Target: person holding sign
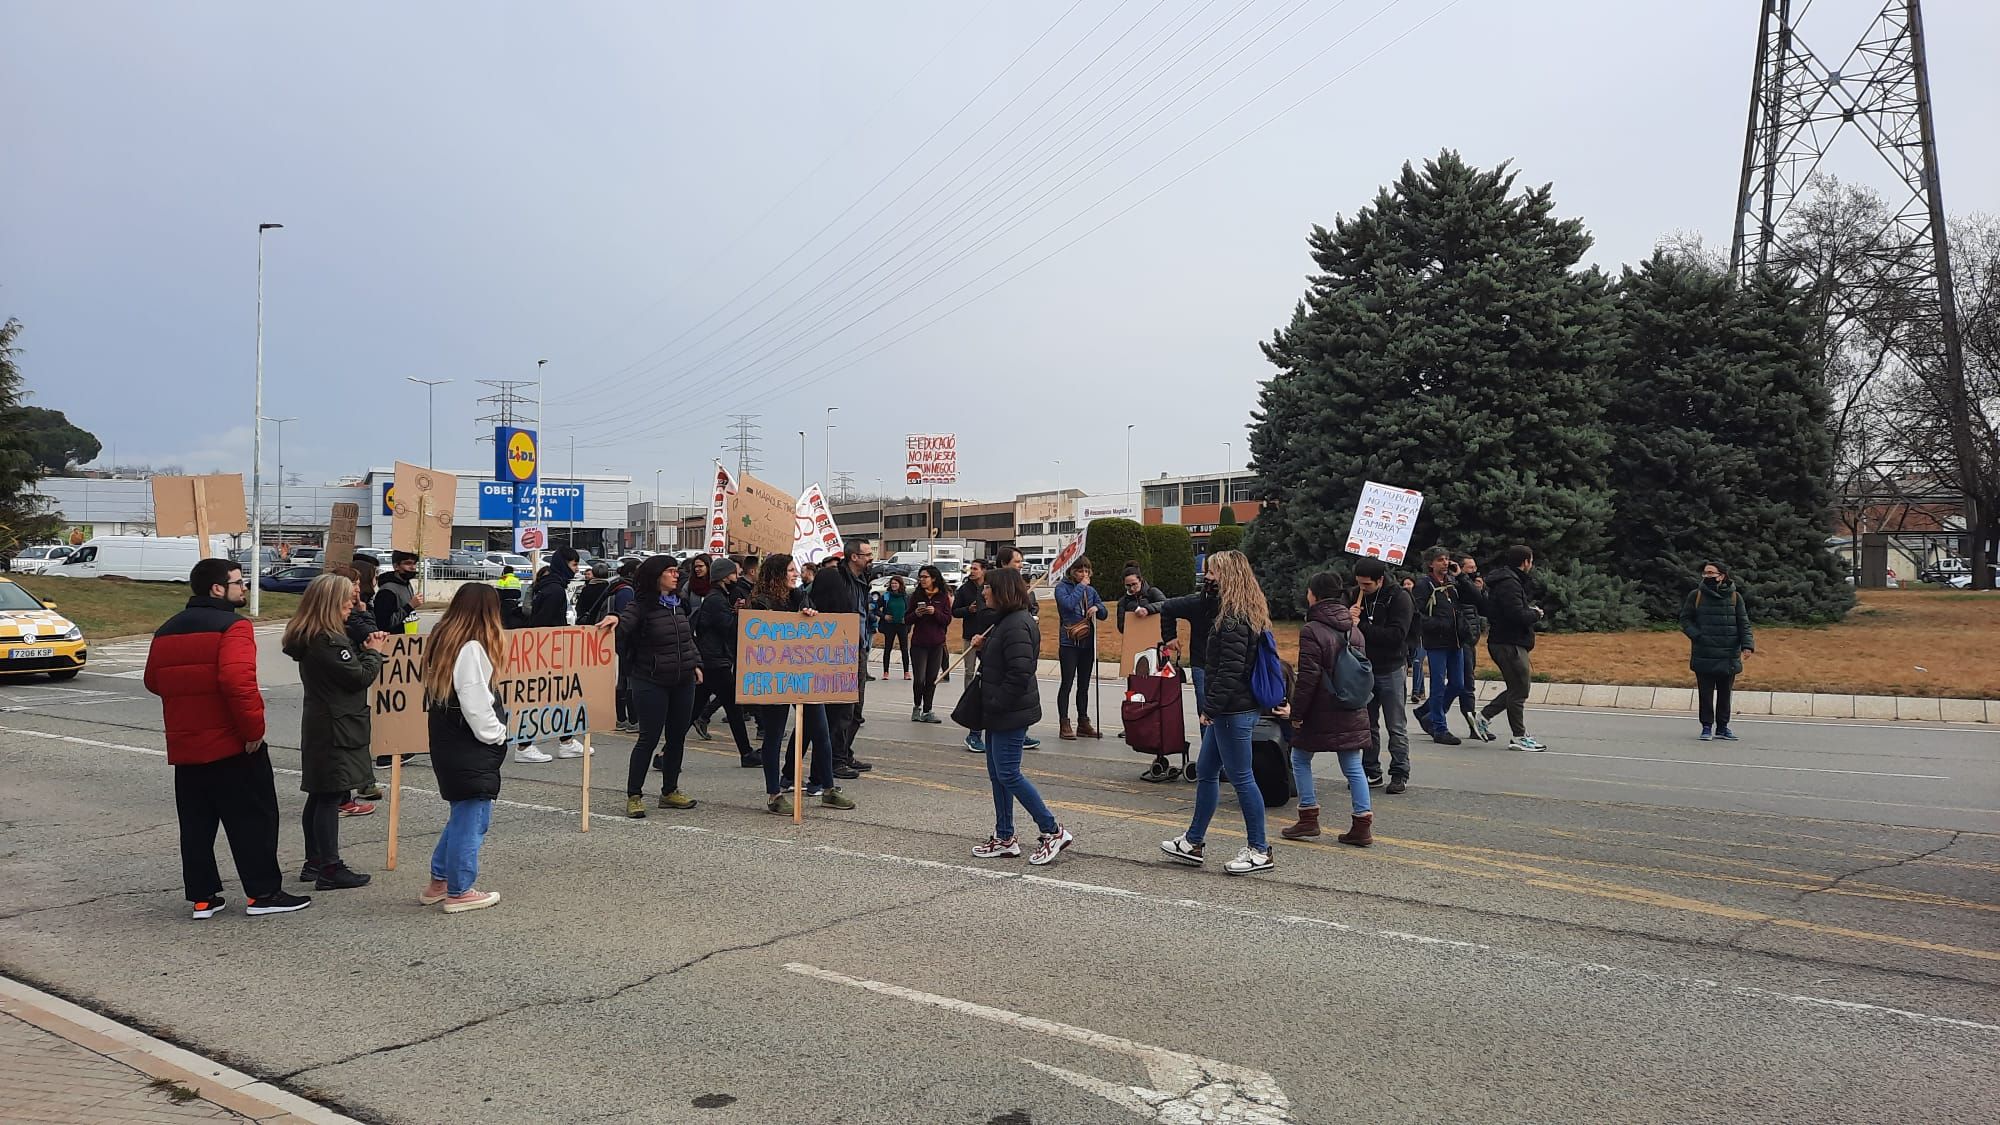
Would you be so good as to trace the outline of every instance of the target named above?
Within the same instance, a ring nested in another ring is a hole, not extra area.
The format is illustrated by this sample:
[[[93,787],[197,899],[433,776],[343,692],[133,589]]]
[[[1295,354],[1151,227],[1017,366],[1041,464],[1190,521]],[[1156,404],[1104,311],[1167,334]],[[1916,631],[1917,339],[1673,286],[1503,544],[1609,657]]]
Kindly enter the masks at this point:
[[[993,835],[972,850],[976,858],[1018,858],[1023,852],[1014,830],[1013,807],[1017,800],[1034,820],[1041,834],[1028,863],[1039,866],[1051,863],[1074,842],[1074,835],[1058,823],[1033,784],[1023,776],[1022,764],[1028,729],[1041,718],[1040,692],[1037,676],[1040,646],[1039,625],[1024,578],[1017,571],[1004,569],[988,573],[985,597],[988,607],[999,616],[997,622],[977,639],[984,660],[975,681],[980,697],[980,718],[986,729],[987,765],[996,818]]]
[[[736,580],[737,563],[721,556],[708,566],[711,584],[708,594],[699,601],[694,614],[695,635],[702,668],[701,684],[696,693],[697,711],[706,705],[722,708],[737,746],[741,768],[758,768],[762,763],[760,752],[750,742],[744,712],[735,698],[734,687],[738,625],[738,600],[746,595]],[[693,724],[699,737],[706,741],[705,719],[698,714]]]
[[[494,586],[476,583],[461,587],[425,643],[422,681],[429,708],[427,715],[430,755],[440,795],[450,806],[450,815],[432,855],[429,884],[418,900],[427,907],[442,902],[448,914],[487,908],[499,902],[499,893],[476,889],[480,853],[501,785],[501,767],[506,758],[507,724],[496,706],[496,660],[505,660],[500,598]]]
[[[353,871],[341,860],[337,829],[350,792],[371,784],[370,735],[372,712],[369,695],[390,643],[387,633],[373,631],[357,649],[344,630],[347,610],[354,605],[354,586],[349,579],[329,572],[312,580],[282,637],[282,650],[299,664],[303,698],[301,738],[301,788],[307,795],[303,818],[306,860],[299,879],[323,891],[367,886],[371,876]]]
[[[629,654],[633,665],[627,674],[633,707],[641,730],[632,750],[628,771],[628,818],[645,818],[644,787],[655,746],[662,747],[658,764],[663,776],[659,808],[689,811],[698,803],[678,790],[687,736],[693,714],[696,688],[703,674],[695,641],[690,606],[680,593],[681,573],[669,556],[655,556],[642,563],[634,579],[635,599],[620,613],[616,626],[620,651]]]
[[[785,738],[789,707],[781,704],[758,707],[764,734],[762,757],[768,812],[791,817],[795,808],[786,792],[791,778],[791,756],[785,752]],[[839,810],[853,810],[855,805],[834,781],[831,733],[824,704],[801,704],[800,718],[811,746],[809,795],[819,796],[823,807]],[[800,583],[800,569],[791,555],[779,554],[764,558],[748,606],[753,610],[796,613],[818,616]]]

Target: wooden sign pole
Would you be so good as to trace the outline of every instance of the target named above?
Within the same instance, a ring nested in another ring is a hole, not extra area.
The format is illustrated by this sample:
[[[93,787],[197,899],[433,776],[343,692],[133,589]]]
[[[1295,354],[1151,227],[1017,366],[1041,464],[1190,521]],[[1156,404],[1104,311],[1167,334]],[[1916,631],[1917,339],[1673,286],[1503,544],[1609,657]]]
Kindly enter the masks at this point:
[[[802,704],[794,704],[793,709],[795,732],[794,814],[794,825],[802,824],[803,816],[804,785],[806,774],[805,736]]]
[[[396,869],[398,854],[398,834],[401,794],[402,754],[391,754],[388,822],[387,826],[388,838],[385,868],[392,871]]]
[[[205,484],[201,477],[191,478],[196,536],[201,557],[206,558],[210,557],[210,524]]]
[[[424,539],[428,517],[428,493],[420,493],[418,500],[418,521],[416,535],[416,542],[419,570],[419,596],[428,602],[428,575],[430,568],[426,565],[427,559],[424,548],[425,544]]]
[[[581,830],[585,833],[590,832],[591,766],[591,760],[593,756],[592,737],[587,731],[583,736],[584,753],[582,765]]]

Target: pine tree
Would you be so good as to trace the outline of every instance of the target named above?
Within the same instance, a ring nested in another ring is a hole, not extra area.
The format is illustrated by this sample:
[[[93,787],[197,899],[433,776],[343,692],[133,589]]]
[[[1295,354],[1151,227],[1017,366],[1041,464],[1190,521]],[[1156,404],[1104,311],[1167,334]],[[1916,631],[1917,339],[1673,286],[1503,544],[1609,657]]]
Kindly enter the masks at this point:
[[[1604,370],[1612,354],[1610,305],[1603,276],[1577,267],[1591,242],[1580,221],[1556,218],[1549,186],[1514,193],[1514,177],[1505,167],[1483,172],[1448,150],[1419,170],[1406,164],[1398,181],[1331,231],[1315,226],[1308,241],[1319,269],[1289,323],[1263,349],[1278,371],[1263,386],[1249,444],[1266,506],[1250,529],[1250,548],[1274,607],[1303,604],[1299,589],[1314,570],[1340,557],[1363,480],[1421,489],[1426,501],[1411,542],[1441,543],[1488,558],[1510,543],[1529,543],[1546,565],[1580,564],[1573,593],[1581,603],[1617,605],[1620,581],[1598,571],[1610,505],[1607,434],[1603,426]],[[1617,623],[1573,618],[1554,605],[1558,620],[1574,628]]]
[[[10,319],[0,325],[0,550],[11,551],[19,545],[51,536],[56,529],[56,517],[48,511],[48,501],[32,488],[45,472],[37,460],[34,439],[26,423],[28,407],[23,406],[24,379],[16,363],[15,343],[22,326],[18,320]]]
[[[1811,340],[1812,322],[1799,295],[1767,275],[1741,287],[1727,271],[1697,259],[1658,253],[1637,269],[1627,268],[1617,289],[1621,347],[1607,420],[1612,432],[1617,494],[1611,539],[1621,574],[1638,582],[1640,603],[1651,618],[1673,621],[1706,560],[1729,565],[1760,620],[1833,620],[1852,605],[1852,595],[1826,546],[1832,449],[1828,396],[1819,378]]]

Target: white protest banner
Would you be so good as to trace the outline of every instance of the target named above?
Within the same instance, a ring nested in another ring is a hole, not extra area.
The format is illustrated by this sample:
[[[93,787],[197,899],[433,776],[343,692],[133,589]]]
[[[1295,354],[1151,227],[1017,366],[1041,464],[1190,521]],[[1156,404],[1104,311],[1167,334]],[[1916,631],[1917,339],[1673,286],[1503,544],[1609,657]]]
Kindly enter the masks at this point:
[[[1404,561],[1423,498],[1417,490],[1397,488],[1371,481],[1365,483],[1346,542],[1346,551],[1351,554],[1382,559],[1388,563],[1400,564]]]
[[[843,540],[820,485],[813,484],[795,506],[795,524],[792,554],[799,563],[818,563],[826,558],[843,550]]]
[[[711,508],[707,525],[708,530],[706,552],[712,555],[721,555],[727,553],[727,497],[738,494],[737,483],[726,467],[717,461]]]
[[[1084,532],[1079,530],[1060,550],[1051,564],[1050,573],[1052,581],[1060,579],[1074,561],[1082,556],[1084,551]]]
[[[956,484],[958,478],[956,464],[956,434],[911,434],[906,437],[906,485]]]

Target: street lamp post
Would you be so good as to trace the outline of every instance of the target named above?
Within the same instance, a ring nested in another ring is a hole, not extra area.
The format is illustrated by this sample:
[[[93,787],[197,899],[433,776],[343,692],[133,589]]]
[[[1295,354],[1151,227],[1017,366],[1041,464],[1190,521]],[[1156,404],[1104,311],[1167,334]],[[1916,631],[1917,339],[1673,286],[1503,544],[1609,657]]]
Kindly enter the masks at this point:
[[[799,494],[803,496],[806,486],[806,443],[807,431],[803,430],[797,431],[800,439],[801,454]]]
[[[1126,430],[1125,473],[1125,493],[1127,501],[1127,506],[1134,507],[1135,520],[1139,515],[1132,491],[1131,466],[1131,451],[1132,435],[1136,424],[1128,424]]]
[[[261,421],[273,423],[278,426],[276,445],[277,466],[278,470],[276,506],[277,520],[276,535],[281,553],[283,543],[284,507],[283,503],[284,493],[283,427],[285,423],[298,420],[296,417],[274,418],[260,416]]]
[[[435,469],[436,465],[435,452],[435,386],[451,383],[451,379],[429,380],[406,376],[407,381],[427,387],[427,426],[428,434],[427,457],[427,467]]]
[[[664,469],[656,469],[655,502],[651,514],[652,518],[653,546],[656,553],[662,551],[661,514],[662,480]]]
[[[877,476],[878,492],[878,518],[877,523],[878,539],[884,546],[886,554],[886,488],[885,479]]]
[[[1225,463],[1224,472],[1218,483],[1218,503],[1225,506],[1228,504],[1229,484],[1229,477],[1233,464],[1233,443],[1225,441]]]
[[[263,296],[263,240],[265,231],[283,228],[279,223],[259,223],[257,234],[255,384],[253,437],[252,534],[250,559],[247,575],[250,614],[255,618],[261,609],[260,584],[262,534],[261,469],[263,378],[262,318]]]

